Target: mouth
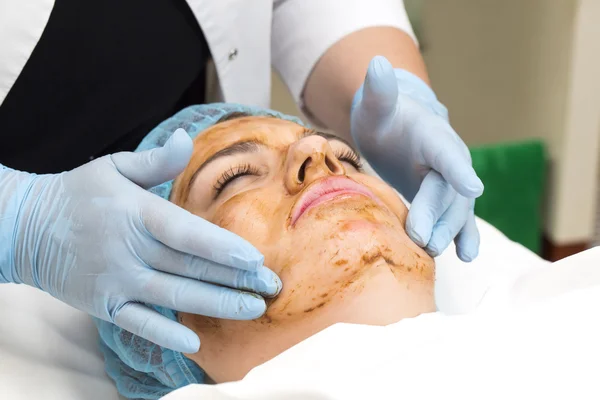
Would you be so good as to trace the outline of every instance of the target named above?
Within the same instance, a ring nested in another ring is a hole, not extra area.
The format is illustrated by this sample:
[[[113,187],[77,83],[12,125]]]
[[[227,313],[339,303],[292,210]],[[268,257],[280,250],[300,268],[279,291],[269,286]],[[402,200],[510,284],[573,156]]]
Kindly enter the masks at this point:
[[[363,185],[356,182],[346,177],[337,176],[335,177],[330,177],[318,180],[304,190],[301,196],[296,202],[292,208],[291,217],[291,225],[293,226],[301,216],[305,214],[307,211],[324,203],[336,199],[354,196],[364,196],[373,200],[378,201],[377,197]]]

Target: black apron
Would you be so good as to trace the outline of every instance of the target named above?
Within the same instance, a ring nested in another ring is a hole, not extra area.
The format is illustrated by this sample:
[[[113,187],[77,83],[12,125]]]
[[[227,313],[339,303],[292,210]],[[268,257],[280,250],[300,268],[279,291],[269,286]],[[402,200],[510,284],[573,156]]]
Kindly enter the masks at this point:
[[[124,150],[131,151],[153,127],[186,106],[204,102],[206,66],[210,53],[203,34],[185,0],[104,0],[100,1],[56,0],[48,23],[30,58],[0,108],[0,163],[15,169],[38,173],[54,173],[72,169],[96,157]]]

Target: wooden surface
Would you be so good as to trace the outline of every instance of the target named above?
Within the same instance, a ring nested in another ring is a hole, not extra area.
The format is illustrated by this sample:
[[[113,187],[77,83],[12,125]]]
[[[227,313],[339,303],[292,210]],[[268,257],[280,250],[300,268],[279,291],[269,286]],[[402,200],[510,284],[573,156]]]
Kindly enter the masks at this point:
[[[547,260],[554,262],[572,255],[576,254],[589,248],[589,243],[575,243],[564,245],[557,245],[553,243],[546,237],[544,237],[542,248],[542,257]]]

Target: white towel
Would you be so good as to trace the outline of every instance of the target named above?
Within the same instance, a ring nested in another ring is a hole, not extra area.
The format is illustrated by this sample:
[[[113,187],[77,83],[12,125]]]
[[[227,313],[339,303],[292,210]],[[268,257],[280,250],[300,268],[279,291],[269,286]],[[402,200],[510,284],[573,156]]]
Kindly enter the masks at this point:
[[[552,269],[535,271],[536,276],[513,287],[506,281],[489,292],[495,298],[485,299],[479,311],[463,315],[450,316],[439,313],[424,315],[386,327],[337,324],[308,339],[272,360],[252,370],[242,381],[217,385],[193,385],[166,396],[165,400],[211,399],[215,400],[326,399],[544,399],[600,399],[600,393],[600,249],[594,249],[553,265]],[[529,297],[515,296],[524,292],[534,294]],[[579,279],[562,279],[576,275]]]

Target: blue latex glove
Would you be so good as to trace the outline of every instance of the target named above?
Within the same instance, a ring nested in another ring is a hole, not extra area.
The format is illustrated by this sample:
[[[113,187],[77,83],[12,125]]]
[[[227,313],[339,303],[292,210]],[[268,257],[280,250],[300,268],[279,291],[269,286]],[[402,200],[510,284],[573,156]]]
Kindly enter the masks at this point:
[[[483,193],[483,185],[472,167],[470,154],[466,146],[449,124],[447,110],[437,99],[434,93],[421,79],[406,71],[393,68],[386,58],[378,56],[371,61],[365,81],[354,97],[351,115],[351,134],[358,148],[378,174],[412,202],[407,219],[406,230],[411,239],[433,256],[439,255],[454,238],[457,248],[457,254],[462,261],[471,261],[478,255],[479,236],[474,217],[474,199]]]
[[[199,339],[193,331],[161,315],[144,304],[153,304],[180,311],[228,319],[253,319],[262,315],[266,308],[263,296],[275,296],[282,287],[279,278],[263,265],[263,255],[243,239],[184,210],[145,190],[177,176],[188,163],[193,149],[192,139],[182,130],[178,130],[163,147],[139,153],[120,153],[100,158],[72,171],[56,175],[35,175],[0,167],[0,281],[23,283],[39,288],[70,305],[101,319],[108,321],[161,346],[185,353],[195,353],[199,348]]]

